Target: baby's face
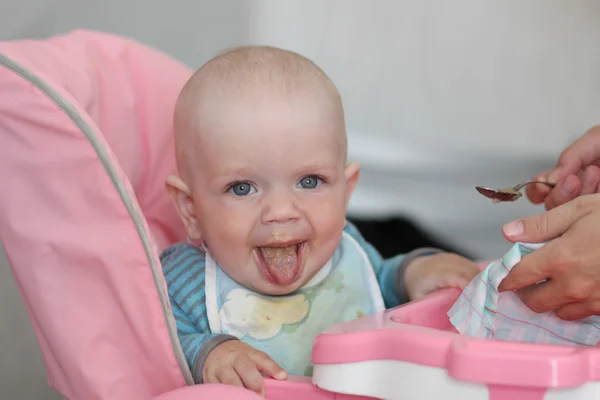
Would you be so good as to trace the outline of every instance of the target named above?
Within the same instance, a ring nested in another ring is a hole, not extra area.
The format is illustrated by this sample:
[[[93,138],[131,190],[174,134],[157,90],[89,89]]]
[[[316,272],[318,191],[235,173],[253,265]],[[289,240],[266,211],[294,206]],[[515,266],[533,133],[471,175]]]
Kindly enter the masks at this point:
[[[199,232],[208,250],[225,272],[239,283],[258,292],[270,294],[283,294],[293,292],[311,279],[332,256],[339,243],[345,223],[346,206],[358,176],[358,167],[354,164],[346,167],[343,117],[322,102],[299,97],[285,100],[259,99],[255,101],[241,99],[223,106],[214,105],[204,120],[202,139],[194,153],[192,194]]]

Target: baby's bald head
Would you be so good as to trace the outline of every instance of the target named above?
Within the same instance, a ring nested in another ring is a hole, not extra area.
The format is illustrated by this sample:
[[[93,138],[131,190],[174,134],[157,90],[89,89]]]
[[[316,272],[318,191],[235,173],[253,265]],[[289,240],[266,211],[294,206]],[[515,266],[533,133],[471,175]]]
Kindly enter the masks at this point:
[[[347,143],[342,103],[338,90],[328,76],[310,60],[294,52],[266,46],[251,46],[238,48],[221,53],[202,66],[189,80],[184,87],[176,103],[174,123],[177,164],[181,177],[188,182],[195,154],[201,149],[210,148],[209,138],[213,135],[223,135],[223,124],[229,119],[238,118],[235,111],[255,105],[300,98],[319,106],[323,119],[333,119],[340,128],[334,130],[339,136],[335,142],[340,146],[345,163]]]
[[[346,136],[342,104],[338,91],[326,74],[308,59],[292,52],[269,47],[245,47],[228,51],[216,57],[200,68],[186,84],[177,102],[174,123],[179,177],[171,176],[167,181],[167,189],[190,238],[201,243],[227,275],[243,286],[258,292],[276,295],[292,293],[311,279],[332,257],[339,245],[345,224],[346,208],[359,176],[358,163],[347,163]],[[292,240],[295,244],[283,250],[268,250],[285,240]]]

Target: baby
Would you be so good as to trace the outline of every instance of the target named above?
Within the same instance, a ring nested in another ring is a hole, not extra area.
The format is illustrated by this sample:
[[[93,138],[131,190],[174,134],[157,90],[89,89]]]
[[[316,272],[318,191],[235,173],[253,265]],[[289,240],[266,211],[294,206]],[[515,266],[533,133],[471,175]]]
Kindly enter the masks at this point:
[[[347,142],[342,102],[337,89],[328,76],[311,61],[293,52],[269,47],[244,47],[220,54],[199,69],[186,84],[177,102],[174,122],[176,154],[179,177],[169,177],[166,187],[193,244],[181,243],[170,247],[160,256],[182,347],[196,383],[222,383],[243,386],[259,393],[263,393],[263,376],[286,380],[287,375],[311,375],[311,351],[314,338],[326,327],[399,305],[445,287],[464,288],[479,271],[475,264],[464,258],[432,249],[421,249],[385,261],[345,218],[346,207],[359,178],[359,164],[347,162]]]

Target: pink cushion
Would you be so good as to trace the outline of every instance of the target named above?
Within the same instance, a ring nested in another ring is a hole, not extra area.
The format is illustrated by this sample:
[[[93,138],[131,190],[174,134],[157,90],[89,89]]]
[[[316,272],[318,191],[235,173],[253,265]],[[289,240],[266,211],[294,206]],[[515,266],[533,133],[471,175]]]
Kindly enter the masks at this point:
[[[255,393],[245,389],[238,387],[216,384],[207,384],[205,385],[201,385],[179,389],[168,393],[163,394],[153,399],[154,400],[260,400],[264,398]]]
[[[68,94],[93,122],[110,147],[120,166],[132,185],[137,199],[160,249],[164,249],[167,245],[185,238],[185,234],[167,195],[164,188],[164,182],[167,176],[175,171],[175,166],[172,131],[173,107],[180,89],[191,74],[190,70],[163,54],[117,36],[80,30],[61,36],[57,36],[44,41],[25,40],[0,43],[0,51],[40,77],[63,95]],[[30,111],[14,103],[10,105],[11,113],[29,114]],[[53,107],[54,112],[61,113],[58,108]]]
[[[87,31],[76,31],[44,41],[20,41],[0,43],[0,120],[0,239],[4,244],[10,264],[31,318],[47,368],[50,384],[69,399],[146,399],[185,386],[186,369],[174,330],[174,323],[167,301],[158,295],[166,290],[158,261],[158,252],[170,242],[183,240],[184,233],[164,191],[164,179],[175,170],[171,129],[173,107],[178,92],[190,74],[189,70],[165,55],[119,37]]]

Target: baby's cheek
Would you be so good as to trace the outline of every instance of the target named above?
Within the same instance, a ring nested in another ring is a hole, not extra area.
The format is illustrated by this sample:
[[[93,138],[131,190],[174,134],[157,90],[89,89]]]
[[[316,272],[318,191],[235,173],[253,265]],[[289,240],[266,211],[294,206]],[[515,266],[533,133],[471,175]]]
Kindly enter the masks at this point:
[[[222,264],[226,265],[246,266],[250,260],[248,259],[251,255],[251,250],[248,246],[248,238],[253,225],[245,216],[232,212],[215,208],[204,220],[202,225],[204,237],[209,250],[214,257]]]
[[[215,240],[227,241],[232,246],[236,246],[241,244],[245,245],[255,220],[255,216],[249,213],[233,210],[227,207],[217,207],[206,213],[206,220],[207,230]]]
[[[339,245],[344,227],[345,227],[345,217],[334,215],[333,209],[331,213],[325,212],[329,210],[322,210],[323,212],[313,215],[311,222],[315,235],[313,245],[313,256],[319,258],[313,261],[324,264],[333,254]]]

